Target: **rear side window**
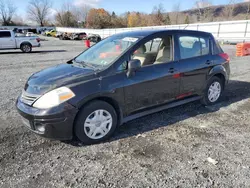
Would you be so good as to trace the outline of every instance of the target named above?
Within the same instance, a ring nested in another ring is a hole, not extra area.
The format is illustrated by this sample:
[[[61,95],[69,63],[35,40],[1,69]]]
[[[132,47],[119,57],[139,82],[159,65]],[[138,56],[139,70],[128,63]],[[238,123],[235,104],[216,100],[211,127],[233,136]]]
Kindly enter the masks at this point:
[[[204,37],[186,36],[180,36],[178,40],[179,40],[180,52],[181,59],[185,59],[189,58],[196,57],[209,54],[209,38]]]
[[[10,38],[11,37],[11,33],[8,31],[0,31],[0,38]]]

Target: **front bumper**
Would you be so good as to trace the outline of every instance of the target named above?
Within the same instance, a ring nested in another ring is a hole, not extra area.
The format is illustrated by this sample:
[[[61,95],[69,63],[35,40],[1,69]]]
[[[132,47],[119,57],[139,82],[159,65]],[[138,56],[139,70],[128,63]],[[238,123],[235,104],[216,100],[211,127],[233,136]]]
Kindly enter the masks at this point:
[[[52,139],[61,140],[69,140],[73,138],[73,128],[74,120],[78,111],[75,107],[67,103],[62,104],[57,107],[46,110],[37,109],[27,105],[20,101],[20,98],[18,98],[16,103],[16,107],[19,113],[22,117],[22,121],[30,130],[39,135],[43,137]]]

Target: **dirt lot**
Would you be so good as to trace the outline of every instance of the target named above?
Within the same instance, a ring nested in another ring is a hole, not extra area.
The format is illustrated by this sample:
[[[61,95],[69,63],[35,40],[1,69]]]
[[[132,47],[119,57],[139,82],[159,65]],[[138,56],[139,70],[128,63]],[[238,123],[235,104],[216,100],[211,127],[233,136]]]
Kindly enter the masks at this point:
[[[231,81],[219,104],[209,107],[204,107],[198,102],[191,103],[142,118],[128,123],[118,129],[112,139],[105,143],[91,146],[84,146],[47,140],[39,137],[27,130],[20,121],[20,117],[15,109],[15,100],[20,93],[28,77],[34,72],[59,63],[63,63],[81,52],[84,48],[83,42],[60,41],[52,39],[43,43],[43,48],[35,49],[32,54],[24,54],[18,51],[0,51],[0,69],[1,73],[0,80],[1,85],[0,96],[0,187],[6,188],[13,187],[41,188],[60,187],[89,187],[170,187],[189,188],[198,187],[250,187],[250,100],[250,57],[240,58],[232,58],[231,66],[232,72]],[[226,51],[234,56],[234,46],[223,46]],[[217,161],[217,164],[213,164],[207,160],[209,157]]]

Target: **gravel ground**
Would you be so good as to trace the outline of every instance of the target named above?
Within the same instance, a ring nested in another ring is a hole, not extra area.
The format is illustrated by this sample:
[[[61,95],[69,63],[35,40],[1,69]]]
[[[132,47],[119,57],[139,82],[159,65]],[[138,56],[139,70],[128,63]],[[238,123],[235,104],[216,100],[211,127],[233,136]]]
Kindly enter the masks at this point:
[[[105,143],[89,146],[83,146],[72,143],[65,143],[58,141],[47,140],[39,137],[27,130],[20,121],[20,117],[15,109],[15,101],[23,87],[27,78],[34,72],[59,63],[63,63],[81,52],[84,48],[84,42],[58,41],[54,39],[50,39],[42,43],[44,47],[35,49],[32,54],[24,54],[18,51],[0,51],[0,68],[1,74],[0,81],[1,85],[0,96],[0,187],[6,188],[13,187],[21,188],[80,187],[115,187],[177,187],[181,188],[206,187],[250,187],[250,181],[250,103],[249,99],[250,93],[250,57],[238,58],[232,58],[231,66],[232,72],[231,80],[221,100],[216,106],[204,107],[198,102],[188,104],[132,121],[119,128],[112,139]],[[234,55],[234,46],[224,46],[225,51]]]

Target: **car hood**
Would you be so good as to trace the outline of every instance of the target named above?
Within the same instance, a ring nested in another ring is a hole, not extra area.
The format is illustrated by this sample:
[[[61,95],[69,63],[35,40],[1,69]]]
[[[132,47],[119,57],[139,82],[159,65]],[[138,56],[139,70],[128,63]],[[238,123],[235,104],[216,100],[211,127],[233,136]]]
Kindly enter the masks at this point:
[[[92,69],[84,68],[70,64],[62,64],[49,68],[45,69],[32,75],[28,80],[25,86],[25,90],[27,93],[41,95],[47,92],[56,88],[74,83],[85,81],[92,78],[96,76],[94,70]]]

